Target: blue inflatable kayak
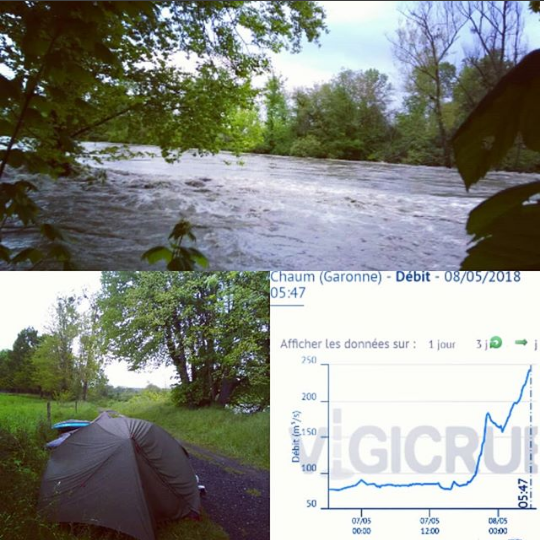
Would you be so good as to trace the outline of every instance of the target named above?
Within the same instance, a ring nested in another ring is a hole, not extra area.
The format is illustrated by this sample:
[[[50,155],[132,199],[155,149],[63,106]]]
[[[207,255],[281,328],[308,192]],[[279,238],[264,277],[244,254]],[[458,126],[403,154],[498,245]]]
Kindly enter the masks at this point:
[[[62,432],[75,430],[86,426],[90,424],[90,421],[80,420],[69,419],[69,420],[62,421],[57,423],[52,426],[51,428]]]

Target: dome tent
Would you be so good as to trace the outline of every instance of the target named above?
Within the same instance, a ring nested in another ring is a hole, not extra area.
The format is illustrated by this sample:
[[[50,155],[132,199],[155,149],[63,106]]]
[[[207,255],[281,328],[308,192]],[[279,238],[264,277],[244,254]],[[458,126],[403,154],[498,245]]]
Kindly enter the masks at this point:
[[[122,532],[140,540],[154,540],[156,524],[161,521],[175,519],[200,513],[200,497],[196,479],[186,451],[173,437],[160,427],[150,422],[121,416],[113,417],[104,412],[88,426],[82,427],[52,452],[42,479],[39,501],[39,510],[49,521],[85,523],[102,526]]]

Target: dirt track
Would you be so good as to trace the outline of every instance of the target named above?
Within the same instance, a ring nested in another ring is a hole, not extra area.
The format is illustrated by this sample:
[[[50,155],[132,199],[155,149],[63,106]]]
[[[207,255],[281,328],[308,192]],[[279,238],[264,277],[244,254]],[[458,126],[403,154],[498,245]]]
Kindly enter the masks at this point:
[[[242,465],[236,461],[191,444],[183,442],[190,454],[193,467],[200,478],[200,482],[205,485],[207,493],[202,499],[204,508],[211,520],[220,525],[228,534],[231,540],[270,540],[270,476],[268,471],[261,470]]]

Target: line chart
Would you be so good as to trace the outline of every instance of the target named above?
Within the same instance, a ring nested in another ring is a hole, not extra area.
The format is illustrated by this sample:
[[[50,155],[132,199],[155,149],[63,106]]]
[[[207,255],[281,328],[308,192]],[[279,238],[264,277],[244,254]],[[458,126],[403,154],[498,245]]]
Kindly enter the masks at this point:
[[[400,364],[376,365],[327,363],[327,382],[326,413],[329,430],[326,472],[328,479],[328,501],[324,508],[447,508],[513,508],[525,510],[534,508],[532,484],[535,455],[532,451],[534,434],[531,424],[533,411],[533,365],[504,364],[491,366],[463,363],[444,365],[412,365]],[[527,498],[520,503],[517,499],[518,481],[524,485]],[[391,373],[397,374],[397,384],[391,381]],[[491,372],[493,384],[486,386]],[[365,393],[366,401],[358,399],[361,393]],[[409,387],[402,383],[412,377]]]
[[[460,483],[454,480],[449,485],[445,485],[440,482],[424,482],[396,483],[383,483],[369,482],[363,479],[358,480],[357,482],[349,485],[337,488],[328,488],[332,491],[339,492],[354,488],[360,485],[364,485],[368,487],[374,487],[379,489],[386,488],[436,487],[445,491],[451,491],[455,488],[461,488],[469,486],[477,478],[486,443],[488,430],[489,425],[493,425],[503,433],[507,427],[515,407],[519,405],[531,380],[532,370],[532,365],[527,371],[517,399],[512,404],[505,419],[502,424],[494,420],[490,412],[486,412],[481,439],[480,450],[477,457],[475,469],[473,475],[466,481]],[[529,407],[532,409],[532,400]],[[529,445],[532,447],[532,438]]]

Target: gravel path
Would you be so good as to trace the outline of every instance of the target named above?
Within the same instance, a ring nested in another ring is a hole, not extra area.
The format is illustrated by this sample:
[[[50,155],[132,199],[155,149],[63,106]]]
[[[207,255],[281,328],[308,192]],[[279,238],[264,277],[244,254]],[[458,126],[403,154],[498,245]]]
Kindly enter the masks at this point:
[[[202,499],[203,506],[212,521],[220,525],[227,533],[231,540],[270,540],[270,475],[268,471],[256,469],[243,465],[234,460],[224,457],[192,444],[183,442],[190,455],[193,468],[200,478],[200,483],[206,486],[207,494]]]

